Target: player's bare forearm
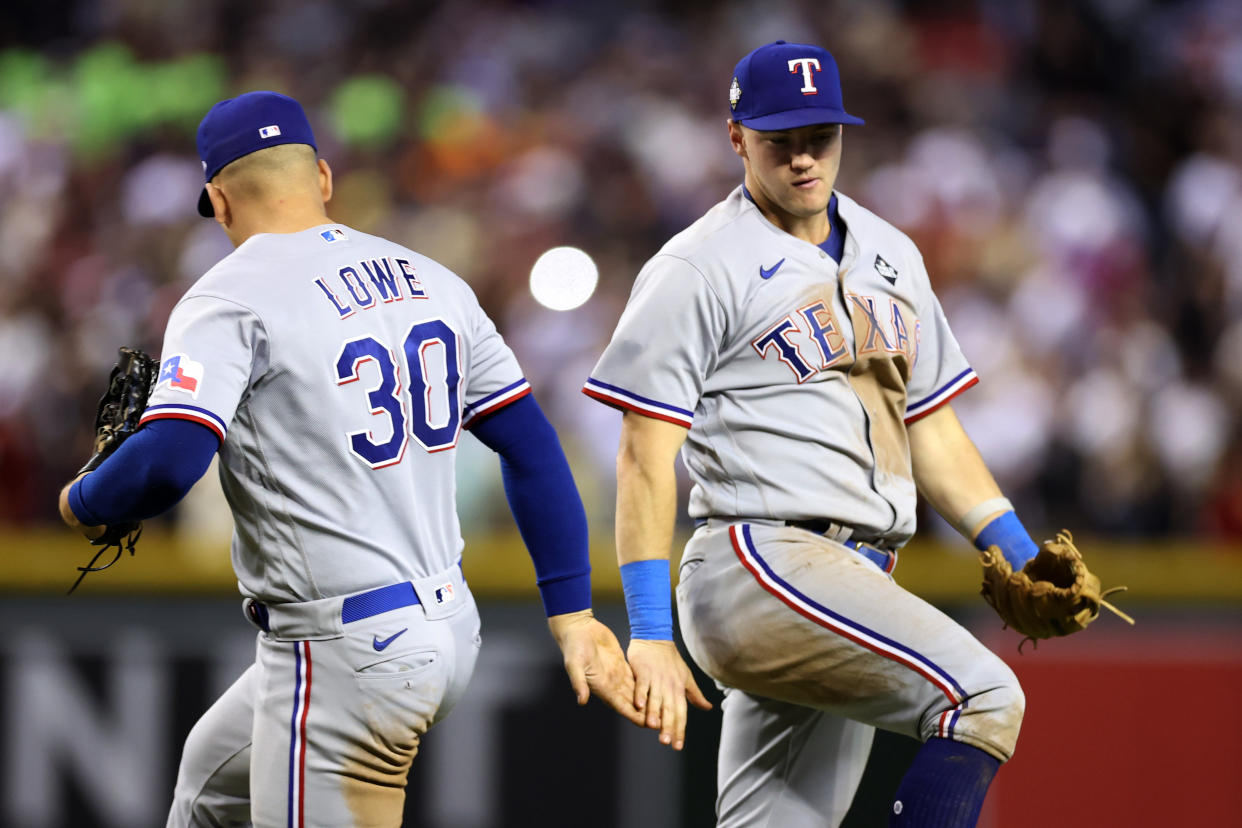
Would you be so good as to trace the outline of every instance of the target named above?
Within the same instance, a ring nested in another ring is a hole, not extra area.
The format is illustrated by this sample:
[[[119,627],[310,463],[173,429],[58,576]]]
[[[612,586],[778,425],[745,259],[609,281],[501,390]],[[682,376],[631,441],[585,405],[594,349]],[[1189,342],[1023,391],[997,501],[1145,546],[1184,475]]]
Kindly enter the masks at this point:
[[[914,478],[920,492],[938,513],[955,526],[967,512],[981,502],[1002,496],[1000,488],[950,405],[945,405],[911,425],[908,430]],[[969,530],[971,538],[999,512],[981,516]]]
[[[555,615],[548,618],[549,628],[562,652],[565,667],[579,704],[584,706],[591,695],[595,695],[637,726],[644,724],[645,716],[633,706],[634,680],[632,671],[615,636],[609,628],[594,618],[592,611],[588,609],[577,612]]]
[[[634,561],[669,557],[674,529],[677,502],[674,460],[688,433],[684,427],[627,411],[623,418],[617,465],[616,545],[619,565]]]
[[[618,486],[616,524],[618,565],[669,558],[673,537],[677,502],[674,460],[686,437],[686,429],[678,425],[632,413],[626,413],[623,420],[617,467]],[[645,714],[645,726],[658,731],[660,742],[679,750],[684,747],[687,701],[706,710],[712,707],[699,689],[689,669],[672,640],[633,638],[626,652],[634,677],[634,705]]]

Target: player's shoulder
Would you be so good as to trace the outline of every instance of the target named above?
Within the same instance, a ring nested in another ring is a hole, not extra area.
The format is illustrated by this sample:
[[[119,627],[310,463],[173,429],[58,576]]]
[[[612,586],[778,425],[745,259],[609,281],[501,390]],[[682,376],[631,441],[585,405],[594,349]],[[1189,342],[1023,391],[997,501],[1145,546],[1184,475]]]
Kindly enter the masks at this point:
[[[712,207],[700,218],[668,240],[647,263],[646,271],[660,271],[670,269],[684,269],[696,271],[715,288],[722,288],[736,270],[735,263],[751,258],[764,239],[780,232],[764,219],[745,194],[744,187],[740,185],[724,199]]]
[[[743,186],[739,186],[724,199],[716,204],[697,220],[668,240],[656,255],[669,255],[693,261],[705,261],[737,248],[744,248],[756,229],[752,226],[756,213],[745,196]]]
[[[838,212],[861,247],[887,249],[907,257],[921,257],[916,245],[908,235],[888,221],[840,191],[835,189]]]
[[[473,297],[473,291],[465,281],[447,266],[428,256],[387,238],[354,230],[348,230],[356,241],[352,247],[342,248],[343,258],[364,260],[388,258],[397,263],[405,263],[416,272],[420,281],[425,281],[447,290]]]

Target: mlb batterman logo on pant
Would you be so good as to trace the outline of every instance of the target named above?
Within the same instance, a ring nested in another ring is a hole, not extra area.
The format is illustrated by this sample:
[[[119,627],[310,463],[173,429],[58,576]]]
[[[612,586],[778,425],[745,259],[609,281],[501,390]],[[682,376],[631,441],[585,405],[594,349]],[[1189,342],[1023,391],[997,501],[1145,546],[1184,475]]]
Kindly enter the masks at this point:
[[[275,92],[252,92],[214,105],[198,128],[198,146],[206,181],[198,206],[201,215],[214,217],[237,249],[193,285],[170,314],[163,347],[164,359],[140,427],[109,458],[62,490],[60,508],[66,522],[93,539],[112,526],[158,514],[178,502],[219,452],[221,481],[236,523],[231,555],[248,619],[257,629],[256,660],[195,725],[184,745],[168,825],[400,826],[406,779],[423,733],[450,712],[467,686],[481,642],[478,612],[465,577],[468,567],[453,500],[455,449],[462,429],[469,429],[503,459],[508,500],[532,557],[545,610],[580,705],[594,693],[637,724],[632,675],[613,633],[592,618],[586,516],[556,435],[540,410],[515,358],[465,283],[439,264],[397,244],[333,223],[325,213],[333,181],[300,104]]]
[[[674,748],[683,742],[687,703],[707,704],[672,641],[669,558],[676,507],[675,458],[679,450],[693,482],[688,510],[697,527],[682,556],[676,597],[684,640],[694,661],[725,690],[718,768],[717,825],[822,828],[840,825],[857,789],[877,726],[923,742],[890,807],[889,825],[952,828],[975,826],[989,783],[1014,750],[1024,712],[1024,695],[1011,669],[953,620],[896,584],[892,576],[899,548],[915,533],[916,489],[988,557],[1037,580],[1036,548],[955,416],[949,401],[978,381],[949,328],[916,247],[904,234],[835,188],[846,126],[864,123],[844,110],[836,62],[824,48],[777,40],[742,57],[728,86],[728,140],[743,164],[744,180],[731,194],[668,243],[642,267],[611,341],[585,385],[585,394],[624,411],[617,467],[616,545],[633,635],[627,653],[637,683],[635,703]],[[1065,602],[1077,620],[1056,635],[1080,629],[1099,613],[1098,582],[1082,577]],[[1022,605],[1021,595],[998,592],[1005,608]]]

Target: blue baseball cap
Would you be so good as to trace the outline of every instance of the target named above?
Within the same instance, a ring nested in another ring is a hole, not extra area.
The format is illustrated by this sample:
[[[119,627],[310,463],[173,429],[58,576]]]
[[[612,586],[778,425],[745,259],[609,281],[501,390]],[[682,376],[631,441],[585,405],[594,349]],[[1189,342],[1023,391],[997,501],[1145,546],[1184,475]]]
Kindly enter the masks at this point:
[[[255,151],[282,144],[306,144],[317,150],[314,136],[304,110],[294,98],[270,91],[254,91],[216,103],[202,119],[197,131],[197,149],[204,168],[205,181],[209,181],[228,164]],[[215,215],[205,187],[198,198],[198,213],[206,218]]]
[[[826,123],[863,124],[863,120],[844,112],[838,67],[832,55],[823,48],[779,40],[753,50],[737,63],[729,92],[732,119],[753,129],[763,131],[781,130]]]

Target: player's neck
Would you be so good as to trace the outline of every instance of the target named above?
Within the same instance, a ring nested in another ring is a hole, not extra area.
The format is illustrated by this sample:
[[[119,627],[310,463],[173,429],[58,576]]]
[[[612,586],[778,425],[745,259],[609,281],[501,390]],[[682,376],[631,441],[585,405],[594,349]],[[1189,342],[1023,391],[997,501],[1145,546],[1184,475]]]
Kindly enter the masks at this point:
[[[827,240],[831,231],[831,226],[826,209],[811,216],[800,216],[783,209],[772,199],[767,196],[751,176],[747,175],[745,179],[746,188],[756,206],[764,217],[777,227],[795,237],[813,244],[818,245]]]
[[[318,208],[309,205],[303,208],[294,209],[255,205],[254,209],[247,209],[239,215],[235,214],[233,222],[225,229],[235,248],[256,234],[288,234],[300,232],[330,222],[321,204]]]

